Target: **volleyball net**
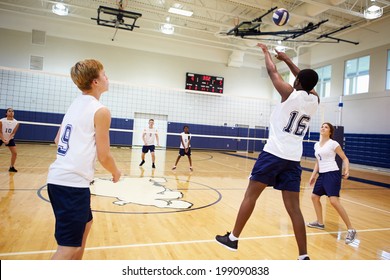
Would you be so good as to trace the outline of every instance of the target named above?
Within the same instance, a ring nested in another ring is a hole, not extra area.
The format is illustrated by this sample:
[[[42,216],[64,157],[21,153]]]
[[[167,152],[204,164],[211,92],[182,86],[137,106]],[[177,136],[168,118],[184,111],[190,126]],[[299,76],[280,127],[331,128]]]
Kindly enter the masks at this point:
[[[244,127],[223,127],[225,126],[210,128],[209,126],[197,125],[189,125],[190,129],[191,143],[191,149],[223,151],[246,152],[261,152],[268,138],[268,127],[258,127],[254,128]],[[36,122],[20,121],[21,126],[15,137],[17,141],[29,142],[52,143],[56,135],[60,125],[53,123]],[[141,147],[143,144],[142,134],[143,130],[116,128],[110,128],[110,141],[112,146],[131,147]],[[155,126],[158,132],[159,141],[157,149],[167,149],[172,148],[176,149],[180,146],[181,140],[181,134],[183,126],[188,124],[170,122],[166,124],[166,130],[161,130],[159,126]],[[304,139],[304,155],[313,156],[313,146],[314,142],[318,141],[318,134],[307,133]],[[210,134],[203,134],[208,132]]]
[[[269,117],[275,103],[272,99],[265,99],[234,96],[214,96],[190,93],[180,89],[164,88],[137,85],[111,81],[109,92],[102,95],[101,102],[110,109],[112,117],[110,133],[111,145],[122,146],[137,146],[142,145],[142,131],[148,124],[149,119],[155,119],[155,127],[159,130],[161,147],[176,147],[180,144],[178,136],[183,130],[183,125],[188,125],[193,138],[192,144],[194,148],[204,149],[250,151],[261,151],[268,137],[268,129]],[[12,69],[2,67],[0,71],[0,110],[12,107],[15,111],[15,118],[22,124],[15,138],[23,141],[44,142],[52,142],[57,133],[59,125],[68,107],[80,92],[67,75],[62,75],[29,70]],[[311,121],[311,127],[320,127],[322,114],[320,110]],[[308,144],[311,140],[309,132],[305,139]]]

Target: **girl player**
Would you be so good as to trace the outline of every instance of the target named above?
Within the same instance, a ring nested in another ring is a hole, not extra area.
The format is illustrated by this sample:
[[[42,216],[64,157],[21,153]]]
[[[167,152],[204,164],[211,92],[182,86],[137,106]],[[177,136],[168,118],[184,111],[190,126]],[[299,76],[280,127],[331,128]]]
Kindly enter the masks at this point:
[[[19,123],[18,122],[14,117],[14,111],[12,108],[8,108],[6,112],[6,117],[1,119],[0,122],[0,146],[4,143],[9,149],[11,152],[11,162],[9,170],[9,172],[17,172],[17,171],[14,166],[16,159],[17,155],[16,146],[14,139],[14,137],[19,127]]]

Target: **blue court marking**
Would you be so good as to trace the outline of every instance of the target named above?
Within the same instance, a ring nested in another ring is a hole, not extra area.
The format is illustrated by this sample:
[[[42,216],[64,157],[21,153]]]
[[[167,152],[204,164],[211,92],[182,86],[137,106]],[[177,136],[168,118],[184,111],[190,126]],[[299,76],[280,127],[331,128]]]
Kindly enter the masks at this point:
[[[381,182],[374,181],[366,179],[355,177],[348,177],[348,180],[364,183],[387,188],[390,188],[390,184]],[[234,154],[227,152],[222,152],[220,153],[224,154],[237,157],[244,158],[252,160],[257,160],[257,158],[238,154]],[[313,170],[313,169],[302,167],[302,170],[310,172],[314,171]]]

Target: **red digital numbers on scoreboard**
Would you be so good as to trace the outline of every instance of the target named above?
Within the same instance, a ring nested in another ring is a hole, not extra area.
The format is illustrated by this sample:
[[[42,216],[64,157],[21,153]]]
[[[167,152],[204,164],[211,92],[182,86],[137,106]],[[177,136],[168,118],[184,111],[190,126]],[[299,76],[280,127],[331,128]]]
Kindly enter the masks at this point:
[[[186,72],[186,84],[185,89],[188,90],[202,91],[203,92],[218,93],[222,94],[223,92],[224,77],[219,77],[207,75],[191,73]]]
[[[204,81],[210,82],[211,80],[211,76],[209,76],[203,75],[202,80],[203,78],[203,82]]]

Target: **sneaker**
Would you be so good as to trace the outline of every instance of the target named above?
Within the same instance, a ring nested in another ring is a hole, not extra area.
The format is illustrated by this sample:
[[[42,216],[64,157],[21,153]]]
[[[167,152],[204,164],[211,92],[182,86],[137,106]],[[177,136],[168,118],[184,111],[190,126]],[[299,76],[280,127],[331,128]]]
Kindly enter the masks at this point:
[[[13,166],[9,168],[9,172],[18,172]]]
[[[314,222],[308,223],[307,226],[313,228],[321,229],[323,230],[325,226],[323,225],[325,224],[320,224],[316,221]]]
[[[156,168],[154,163],[152,163],[152,168]]]
[[[307,256],[305,257],[302,259],[300,259],[299,256],[297,260],[310,260],[310,258],[311,257]]]
[[[237,251],[238,247],[238,240],[234,241],[231,241],[229,237],[230,233],[231,232],[227,232],[225,235],[221,236],[222,235],[217,235],[215,238],[217,242],[224,246],[228,249],[233,251]]]
[[[352,230],[348,230],[347,237],[346,235],[345,243],[348,244],[352,243],[355,239],[356,238],[356,234],[357,234],[355,229],[350,229]]]
[[[140,166],[142,166],[145,162],[143,159],[139,165]]]
[[[173,169],[171,170],[176,170],[176,166],[175,166],[171,168]]]

